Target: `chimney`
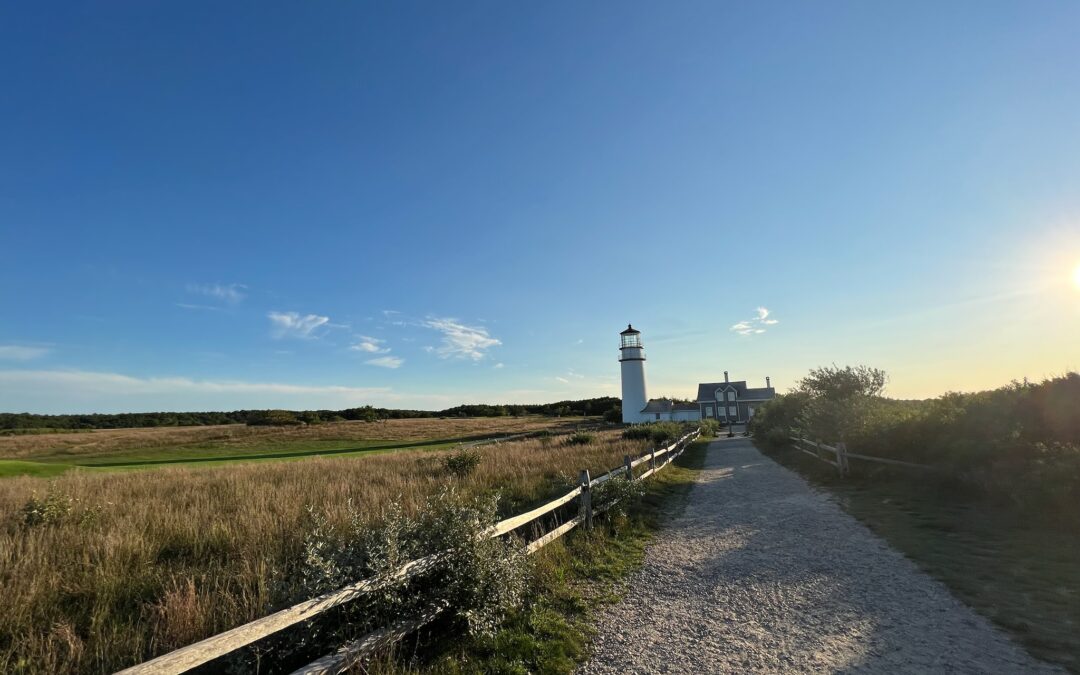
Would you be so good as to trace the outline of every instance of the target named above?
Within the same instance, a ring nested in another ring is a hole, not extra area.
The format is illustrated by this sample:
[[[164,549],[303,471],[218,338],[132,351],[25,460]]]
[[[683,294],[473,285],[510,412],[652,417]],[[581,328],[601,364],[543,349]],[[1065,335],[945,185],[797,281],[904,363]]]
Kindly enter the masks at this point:
[[[766,379],[766,388],[771,388],[771,384],[770,377],[767,376]]]
[[[724,371],[725,380],[725,384],[729,382],[729,375],[728,371]]]

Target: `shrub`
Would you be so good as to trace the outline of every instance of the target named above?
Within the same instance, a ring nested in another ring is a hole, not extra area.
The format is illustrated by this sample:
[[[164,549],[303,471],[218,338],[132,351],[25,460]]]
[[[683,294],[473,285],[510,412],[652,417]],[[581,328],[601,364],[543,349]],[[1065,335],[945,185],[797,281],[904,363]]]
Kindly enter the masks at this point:
[[[624,478],[614,478],[596,487],[593,493],[594,507],[600,509],[607,509],[607,512],[613,523],[624,518],[628,515],[628,510],[633,503],[644,495],[645,491],[644,481],[638,480],[631,481]]]
[[[714,419],[704,419],[699,422],[699,426],[702,438],[708,438],[715,437],[719,431],[720,427],[720,423]]]
[[[634,440],[648,439],[657,445],[661,445],[671,440],[675,440],[685,434],[689,427],[681,423],[675,422],[655,422],[653,423],[637,425],[624,430],[622,434],[624,438]]]
[[[582,432],[578,432],[568,436],[566,443],[569,445],[587,445],[593,443],[595,439],[595,435],[593,434]]]
[[[474,449],[467,448],[463,448],[446,456],[442,460],[443,466],[446,471],[458,478],[464,478],[470,475],[478,467],[482,460],[482,456],[480,452]]]
[[[79,503],[80,501],[51,486],[44,497],[39,497],[35,491],[21,510],[22,522],[25,527],[32,527],[42,525],[52,525],[69,522],[73,522],[80,525],[91,525],[99,520],[102,510],[100,506],[87,506]]]
[[[347,625],[327,628],[328,633],[320,638],[331,645],[344,630],[371,630],[401,618],[416,615],[436,602],[448,602],[450,614],[472,635],[492,635],[508,613],[523,602],[532,565],[518,539],[486,538],[483,533],[497,522],[498,496],[465,499],[449,488],[428,499],[416,516],[407,516],[399,504],[390,505],[376,524],[369,526],[350,500],[347,506],[349,519],[342,531],[337,531],[323,515],[311,512],[312,528],[305,544],[299,598],[311,597],[365,578],[387,578],[407,562],[440,553],[431,570],[409,582],[389,585],[370,595],[369,601],[347,611]]]
[[[638,440],[649,439],[651,436],[651,430],[649,425],[637,425],[625,429],[622,433],[622,437],[629,440]]]
[[[650,425],[650,438],[656,445],[661,445],[678,438],[684,433],[684,429],[683,425],[673,422],[659,422]]]
[[[36,491],[22,508],[23,523],[27,526],[45,525],[58,523],[67,518],[72,511],[75,501],[68,495],[50,489],[44,497],[38,497]]]
[[[617,424],[622,422],[622,411],[621,407],[617,406],[604,413],[603,417],[606,422]]]

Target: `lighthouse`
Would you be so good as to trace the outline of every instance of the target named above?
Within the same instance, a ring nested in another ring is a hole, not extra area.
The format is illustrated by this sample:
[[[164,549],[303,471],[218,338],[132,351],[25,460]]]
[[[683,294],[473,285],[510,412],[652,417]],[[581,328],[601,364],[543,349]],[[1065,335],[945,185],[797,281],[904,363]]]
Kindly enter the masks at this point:
[[[638,423],[647,420],[641,411],[646,407],[648,400],[646,391],[645,370],[645,356],[639,331],[628,324],[628,328],[620,333],[620,351],[622,406],[622,419],[624,423]]]

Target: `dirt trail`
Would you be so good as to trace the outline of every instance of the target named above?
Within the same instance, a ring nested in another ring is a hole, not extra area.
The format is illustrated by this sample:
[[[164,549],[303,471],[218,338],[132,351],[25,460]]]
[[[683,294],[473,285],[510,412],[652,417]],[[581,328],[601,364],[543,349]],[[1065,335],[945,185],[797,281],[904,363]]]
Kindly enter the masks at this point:
[[[584,673],[717,673],[740,672],[1009,673],[1064,672],[1035,659],[909,561],[797,475],[763,456],[745,438],[715,441],[684,512],[667,525],[647,552],[644,567],[633,577],[624,600],[607,611],[601,620],[592,660],[580,670]]]

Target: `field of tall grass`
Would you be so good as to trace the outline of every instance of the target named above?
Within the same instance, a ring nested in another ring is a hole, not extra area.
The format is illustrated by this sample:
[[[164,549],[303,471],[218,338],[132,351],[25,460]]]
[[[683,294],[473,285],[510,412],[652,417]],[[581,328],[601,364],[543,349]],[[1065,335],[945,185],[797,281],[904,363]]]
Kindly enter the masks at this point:
[[[0,437],[0,458],[12,460],[54,461],[72,461],[136,456],[154,458],[187,448],[237,454],[270,448],[344,441],[419,441],[435,439],[462,439],[522,433],[547,429],[571,429],[582,422],[582,418],[533,417],[391,419],[374,422],[351,421],[287,427],[232,425],[95,430],[76,433],[49,433]]]
[[[300,562],[314,511],[341,525],[357,513],[375,522],[392,502],[411,513],[432,495],[452,483],[462,494],[502,493],[501,510],[508,515],[571,487],[584,467],[595,474],[619,465],[624,455],[644,452],[645,442],[620,438],[616,432],[603,432],[590,443],[571,444],[556,436],[475,448],[480,460],[472,471],[449,471],[445,452],[387,454],[357,459],[318,458],[301,462],[239,465],[216,468],[175,468],[133,473],[72,473],[50,480],[29,477],[0,480],[0,643],[0,672],[108,672],[124,667],[267,614],[294,601]],[[470,433],[456,427],[447,434]],[[518,420],[515,431],[530,423]]]

